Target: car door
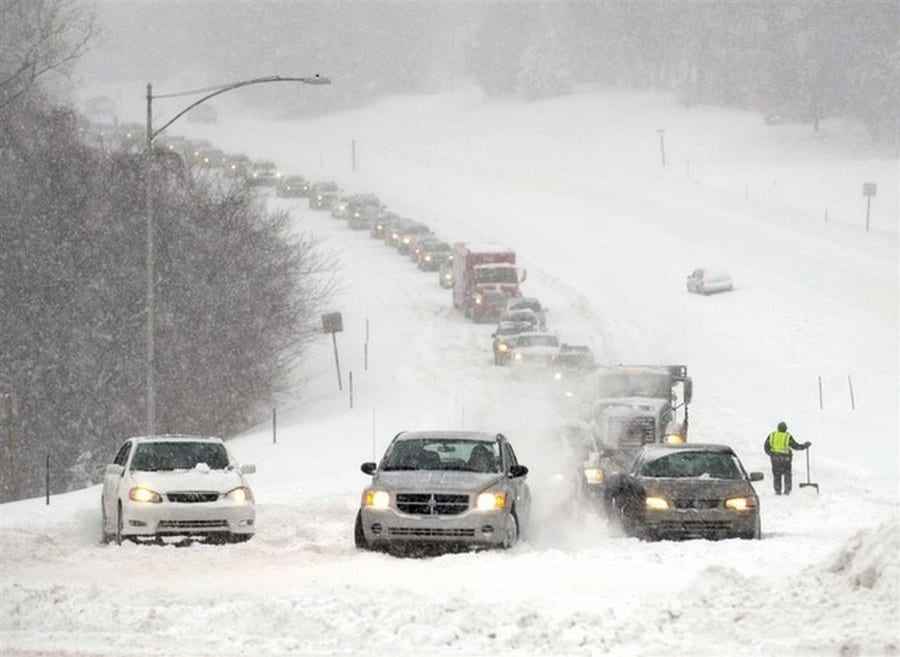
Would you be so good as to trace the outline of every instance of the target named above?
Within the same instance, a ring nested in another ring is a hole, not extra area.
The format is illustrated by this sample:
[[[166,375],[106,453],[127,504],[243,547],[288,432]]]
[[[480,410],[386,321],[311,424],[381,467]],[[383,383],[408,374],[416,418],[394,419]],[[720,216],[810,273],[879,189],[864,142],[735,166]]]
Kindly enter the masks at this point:
[[[514,493],[516,506],[520,524],[520,531],[530,515],[531,499],[530,489],[527,484],[527,476],[520,477],[508,477],[509,484]],[[508,475],[511,467],[518,464],[518,460],[512,447],[508,442],[504,442],[502,447],[504,455],[504,470]]]
[[[114,518],[115,514],[118,497],[118,489],[122,478],[122,474],[117,474],[105,472],[104,477],[102,493],[102,502],[103,508],[106,518]],[[112,463],[120,466],[124,469],[128,462],[132,447],[132,441],[129,440],[124,443],[118,451]]]

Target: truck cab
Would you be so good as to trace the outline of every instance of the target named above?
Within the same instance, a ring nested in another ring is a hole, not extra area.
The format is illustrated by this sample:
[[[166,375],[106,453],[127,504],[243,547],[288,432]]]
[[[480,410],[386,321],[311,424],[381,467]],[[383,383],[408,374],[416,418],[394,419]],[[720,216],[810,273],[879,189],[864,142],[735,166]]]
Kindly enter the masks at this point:
[[[456,243],[453,250],[453,295],[454,305],[464,311],[465,315],[477,322],[496,321],[505,310],[508,297],[520,296],[519,283],[525,280],[525,272],[516,267],[516,253],[497,244],[482,244]]]

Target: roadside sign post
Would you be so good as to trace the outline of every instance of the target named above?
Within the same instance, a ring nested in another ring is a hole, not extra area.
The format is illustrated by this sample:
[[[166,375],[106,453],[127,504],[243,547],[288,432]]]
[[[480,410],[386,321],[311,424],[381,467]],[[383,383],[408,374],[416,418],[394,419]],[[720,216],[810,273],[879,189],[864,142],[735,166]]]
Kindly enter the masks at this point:
[[[871,201],[872,197],[877,196],[877,183],[865,182],[867,183],[863,183],[863,195],[867,198],[866,217],[866,231],[869,231]]]
[[[340,369],[338,350],[336,340],[336,333],[342,331],[342,314],[338,312],[336,313],[328,313],[322,315],[323,332],[332,334],[339,392],[343,390]]]

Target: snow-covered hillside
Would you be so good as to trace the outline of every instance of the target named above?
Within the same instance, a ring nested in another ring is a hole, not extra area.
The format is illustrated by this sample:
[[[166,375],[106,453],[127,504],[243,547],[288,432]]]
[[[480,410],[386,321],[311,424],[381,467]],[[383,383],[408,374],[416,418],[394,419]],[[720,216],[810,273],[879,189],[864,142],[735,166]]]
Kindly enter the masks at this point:
[[[807,126],[768,126],[752,113],[676,105],[667,97],[589,93],[529,104],[489,101],[470,89],[449,96],[394,98],[374,107],[299,123],[260,122],[250,117],[226,117],[213,127],[184,123],[184,130],[313,179],[335,179],[348,191],[375,192],[394,210],[427,223],[446,240],[492,240],[514,247],[529,276],[523,288],[549,306],[548,324],[569,342],[590,342],[604,363],[686,363],[694,381],[690,439],[732,444],[748,468],[766,472],[760,493],[764,541],[643,542],[613,535],[598,517],[576,509],[554,478],[560,466],[552,412],[530,383],[492,365],[489,326],[471,324],[452,308],[449,292],[382,243],[294,200],[270,198],[270,206],[291,211],[299,231],[313,233],[342,261],[344,288],[333,308],[343,313],[345,331],[338,336],[344,391],[338,391],[330,336],[323,336],[310,356],[299,398],[280,403],[276,443],[268,425],[230,441],[240,461],[257,464],[258,536],[246,545],[185,548],[99,545],[99,488],[0,506],[0,652],[12,655],[477,655],[898,655],[900,367],[898,363],[898,159],[877,151],[852,126],[824,121],[818,134]],[[394,433],[405,429],[461,427],[504,432],[528,467],[536,509],[527,539],[513,551],[408,559],[354,551],[351,526],[365,478],[358,464],[378,457]],[[761,442],[781,419],[800,440],[811,440],[812,475],[822,493],[796,487],[806,476],[803,458],[794,463],[795,493],[775,498]],[[724,266],[735,279],[735,292],[706,298],[685,293],[685,276],[697,266]],[[879,183],[868,233],[861,183]],[[659,130],[663,130],[667,167],[662,167]],[[353,409],[348,398],[348,372],[354,376]],[[358,166],[351,171],[351,144],[355,139]],[[141,99],[139,84],[121,95]],[[363,366],[368,326],[368,369]]]

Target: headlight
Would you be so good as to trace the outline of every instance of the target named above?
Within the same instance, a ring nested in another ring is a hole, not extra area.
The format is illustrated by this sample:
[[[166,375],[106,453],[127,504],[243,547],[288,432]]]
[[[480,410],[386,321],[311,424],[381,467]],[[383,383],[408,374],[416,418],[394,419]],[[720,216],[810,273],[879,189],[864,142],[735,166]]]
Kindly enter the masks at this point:
[[[752,497],[738,497],[725,500],[725,508],[736,511],[747,511],[756,507],[756,500]]]
[[[563,377],[562,372],[557,371],[557,372],[554,373],[553,378],[558,381],[562,379]]]
[[[499,352],[505,352],[508,350],[509,346],[505,343],[500,343],[497,348]]]
[[[162,500],[160,494],[150,489],[139,487],[132,487],[129,492],[129,499],[136,502],[147,503],[160,503]]]
[[[678,434],[670,434],[665,437],[665,443],[675,445],[679,445],[684,443],[685,441],[684,437]]]
[[[513,357],[515,361],[516,360],[521,361],[523,358],[523,354],[520,352],[516,352]]]
[[[365,506],[374,509],[385,509],[389,508],[390,496],[388,492],[380,490],[368,490],[365,495]]]
[[[479,494],[476,501],[476,506],[479,511],[486,511],[495,510],[504,508],[506,497],[504,493],[498,492],[484,492]]]
[[[602,484],[604,480],[604,474],[602,470],[598,468],[584,468],[584,476],[587,484]]]
[[[226,494],[226,498],[232,502],[243,503],[253,502],[253,495],[249,488],[243,486],[231,490]]]
[[[475,295],[474,300],[475,305],[479,305],[483,303],[483,297],[480,295]]]
[[[404,237],[402,241],[404,243],[402,244],[408,245],[410,242],[410,238],[408,237]]]
[[[661,497],[647,497],[645,501],[645,505],[647,509],[656,510],[664,510],[670,508],[669,503],[665,498]]]

